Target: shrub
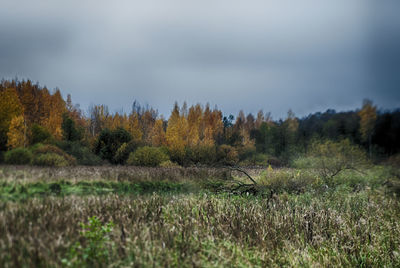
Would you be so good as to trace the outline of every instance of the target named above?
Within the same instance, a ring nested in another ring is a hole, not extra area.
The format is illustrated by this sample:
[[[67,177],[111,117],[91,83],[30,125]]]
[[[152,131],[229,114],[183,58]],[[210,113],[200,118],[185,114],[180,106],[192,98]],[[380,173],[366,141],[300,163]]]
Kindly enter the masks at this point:
[[[79,142],[61,141],[63,142],[58,142],[56,145],[64,151],[70,155],[76,158],[78,164],[81,165],[89,165],[91,166],[96,165],[100,165],[103,161],[96,155],[87,147],[86,147]]]
[[[168,148],[168,153],[169,157],[172,161],[177,163],[180,165],[185,165],[186,159],[186,154],[185,149],[184,147],[176,146],[171,146],[169,147]]]
[[[44,153],[46,154],[42,154],[36,155],[33,159],[33,164],[39,166],[59,167],[62,167],[69,166],[69,162],[62,156],[55,153]]]
[[[186,158],[191,162],[197,164],[207,164],[209,165],[215,163],[216,159],[216,149],[214,145],[199,145],[195,146],[186,148]]]
[[[142,166],[149,166],[153,167],[158,166],[163,162],[169,160],[167,155],[163,152],[161,148],[155,147],[144,146],[136,150],[135,152],[131,153],[128,159],[127,163],[131,165]]]
[[[219,147],[217,151],[217,160],[220,164],[225,165],[234,165],[239,161],[238,154],[237,150],[233,147],[229,145],[224,144],[220,146]]]
[[[365,151],[364,151],[357,146],[350,143],[351,142],[347,139],[337,142],[332,141],[318,142],[314,143],[311,147],[310,156],[314,158],[314,161],[311,162],[313,168],[317,169],[322,177],[326,183],[332,182],[332,178],[344,170],[355,170],[359,171],[360,168],[364,166],[368,163]]]
[[[10,164],[22,165],[26,164],[30,164],[32,160],[32,154],[28,149],[22,148],[16,148],[5,153],[4,159],[5,163]]]
[[[118,164],[125,164],[127,160],[129,157],[130,153],[134,152],[137,148],[138,146],[136,142],[130,141],[132,142],[127,143],[123,143],[117,150],[113,159],[113,163]]]
[[[279,159],[274,157],[270,157],[267,161],[268,165],[270,165],[274,167],[280,167],[284,166],[284,163]]]
[[[256,153],[256,149],[254,145],[252,144],[247,144],[243,146],[240,146],[238,149],[239,160],[240,159],[242,161],[247,159],[255,155]]]
[[[177,163],[170,161],[172,160],[166,160],[168,161],[164,161],[159,164],[160,167],[172,168],[173,167],[180,167]]]
[[[268,161],[269,159],[268,155],[259,153],[258,153],[251,156],[247,159],[243,160],[241,163],[241,165],[246,166],[267,166],[269,165]]]
[[[314,167],[315,164],[314,163],[318,160],[314,157],[310,156],[302,156],[297,158],[293,160],[292,159],[291,166],[294,168],[302,169],[306,169],[309,168]]]
[[[76,159],[59,148],[55,146],[51,145],[42,145],[40,146],[36,146],[33,150],[34,156],[33,163],[34,165],[45,166],[53,166],[57,167],[75,165],[76,163]]]

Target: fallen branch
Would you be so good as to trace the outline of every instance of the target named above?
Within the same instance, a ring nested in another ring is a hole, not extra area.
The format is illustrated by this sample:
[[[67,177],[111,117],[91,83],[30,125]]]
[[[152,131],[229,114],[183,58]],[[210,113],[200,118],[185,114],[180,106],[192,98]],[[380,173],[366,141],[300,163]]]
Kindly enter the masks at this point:
[[[238,167],[236,167],[228,166],[229,169],[238,171],[243,173],[252,181],[254,185],[257,185],[256,181],[245,171],[242,169]]]

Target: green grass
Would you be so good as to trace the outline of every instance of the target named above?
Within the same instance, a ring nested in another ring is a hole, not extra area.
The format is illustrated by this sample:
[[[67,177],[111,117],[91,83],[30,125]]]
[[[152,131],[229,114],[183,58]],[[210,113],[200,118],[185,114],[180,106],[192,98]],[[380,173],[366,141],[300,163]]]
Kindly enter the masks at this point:
[[[172,194],[194,192],[199,190],[195,184],[164,181],[152,182],[135,182],[131,183],[127,182],[88,181],[81,181],[74,183],[67,181],[62,181],[58,182],[46,182],[24,183],[19,183],[3,182],[0,186],[0,201],[17,201],[32,198],[42,198],[52,196],[63,197],[61,196],[76,195],[80,196],[87,195],[99,195],[110,194],[129,195],[150,194],[155,192],[159,193]]]

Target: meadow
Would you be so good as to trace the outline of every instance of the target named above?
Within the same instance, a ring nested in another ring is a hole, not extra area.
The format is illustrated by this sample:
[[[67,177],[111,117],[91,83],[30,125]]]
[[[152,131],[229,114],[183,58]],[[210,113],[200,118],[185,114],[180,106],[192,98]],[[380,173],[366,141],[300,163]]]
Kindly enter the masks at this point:
[[[0,166],[0,262],[2,267],[276,267],[316,267],[323,266],[366,267],[400,267],[400,201],[398,197],[398,169],[386,166],[374,166],[360,172],[343,171],[333,179],[328,186],[313,169],[274,168],[245,169],[256,181],[258,185],[252,185],[243,173],[222,168],[147,168],[120,166],[52,168],[21,166]]]

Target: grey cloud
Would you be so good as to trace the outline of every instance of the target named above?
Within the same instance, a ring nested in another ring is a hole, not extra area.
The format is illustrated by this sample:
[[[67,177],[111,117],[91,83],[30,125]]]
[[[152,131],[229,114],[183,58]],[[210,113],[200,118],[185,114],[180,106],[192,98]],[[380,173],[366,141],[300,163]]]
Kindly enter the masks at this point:
[[[70,93],[84,108],[93,103],[106,103],[113,110],[122,108],[127,111],[134,97],[159,109],[161,113],[167,116],[175,100],[216,104],[227,113],[237,114],[239,108],[252,113],[262,109],[269,111],[276,117],[284,116],[290,107],[300,115],[328,108],[345,109],[358,107],[364,97],[375,99],[379,105],[390,108],[399,106],[400,97],[397,89],[400,84],[397,73],[399,61],[397,30],[400,24],[396,16],[386,16],[400,5],[395,4],[388,10],[381,9],[381,15],[371,11],[392,1],[347,1],[343,0],[329,1],[308,0],[299,2],[287,1],[206,1],[197,2],[177,0],[170,1],[76,1],[61,2],[43,1],[6,1],[0,13],[0,76],[10,78],[17,74],[22,78],[29,78],[51,87],[60,87],[64,93]]]

